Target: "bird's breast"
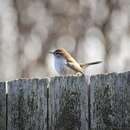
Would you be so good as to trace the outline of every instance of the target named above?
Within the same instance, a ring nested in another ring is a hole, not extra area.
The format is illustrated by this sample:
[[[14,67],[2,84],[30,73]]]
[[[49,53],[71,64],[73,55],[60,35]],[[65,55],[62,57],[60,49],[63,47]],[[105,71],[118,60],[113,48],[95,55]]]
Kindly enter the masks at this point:
[[[55,64],[55,68],[58,73],[60,74],[64,72],[66,67],[66,60],[63,58],[55,58],[54,60]]]

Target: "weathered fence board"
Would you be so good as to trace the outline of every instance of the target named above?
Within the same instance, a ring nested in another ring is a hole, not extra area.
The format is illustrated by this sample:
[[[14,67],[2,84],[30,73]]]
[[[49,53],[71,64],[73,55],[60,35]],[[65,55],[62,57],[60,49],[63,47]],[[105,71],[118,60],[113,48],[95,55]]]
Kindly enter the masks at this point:
[[[0,83],[0,130],[6,130],[6,94],[5,83],[1,82]]]
[[[121,74],[111,73],[113,74],[104,75],[100,75],[92,77],[91,80],[90,89],[91,87],[91,125],[92,129],[97,130],[130,130],[130,73],[125,73]]]
[[[47,91],[48,81],[47,79],[41,80],[36,79],[30,80],[26,80],[23,79],[14,81],[8,83],[8,130],[46,130],[47,128],[47,96],[46,98]]]
[[[56,77],[50,78],[50,80],[46,79],[34,79],[30,80],[24,79],[12,81],[8,82],[8,101],[7,99],[5,87],[5,83],[3,82],[0,83],[0,130],[130,130],[130,72],[119,74],[114,73],[110,74],[92,76],[90,79],[90,84],[87,83],[85,76],[78,76]]]
[[[56,77],[51,79],[49,93],[50,98],[49,96],[50,109],[49,113],[50,125],[50,130],[87,130],[88,128],[88,103],[87,90],[84,76],[73,76],[71,77]]]

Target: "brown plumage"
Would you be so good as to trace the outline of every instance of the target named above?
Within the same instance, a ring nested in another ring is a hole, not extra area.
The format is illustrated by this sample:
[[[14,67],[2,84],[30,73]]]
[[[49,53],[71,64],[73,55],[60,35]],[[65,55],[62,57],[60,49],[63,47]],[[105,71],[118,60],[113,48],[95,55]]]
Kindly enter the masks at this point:
[[[67,66],[74,70],[75,72],[79,72],[83,73],[83,72],[82,68],[74,58],[63,48],[60,48],[58,49],[53,53],[58,54],[59,54],[63,56],[66,60],[67,62]]]
[[[55,57],[63,57],[66,61],[66,65],[70,68],[77,73],[78,72],[83,73],[83,70],[87,67],[91,65],[93,65],[101,63],[101,61],[98,61],[84,64],[80,64],[67,52],[64,48],[60,48],[56,50],[53,52],[53,53]]]

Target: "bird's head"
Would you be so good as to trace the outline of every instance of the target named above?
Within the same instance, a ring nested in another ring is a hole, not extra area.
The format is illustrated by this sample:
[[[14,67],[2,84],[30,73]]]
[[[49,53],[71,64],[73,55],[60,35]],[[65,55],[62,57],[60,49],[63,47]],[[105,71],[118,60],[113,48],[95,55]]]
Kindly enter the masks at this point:
[[[70,55],[64,48],[60,48],[52,52],[49,52],[54,55],[55,58],[62,58],[66,59],[71,56]]]

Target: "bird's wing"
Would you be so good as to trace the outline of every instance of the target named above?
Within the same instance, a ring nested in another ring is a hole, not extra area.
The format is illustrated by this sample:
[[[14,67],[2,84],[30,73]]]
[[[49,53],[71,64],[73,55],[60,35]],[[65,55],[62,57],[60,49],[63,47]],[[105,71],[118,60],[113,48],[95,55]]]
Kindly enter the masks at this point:
[[[78,72],[83,73],[82,69],[77,63],[75,64],[72,62],[67,62],[67,64],[66,65],[76,72]]]

